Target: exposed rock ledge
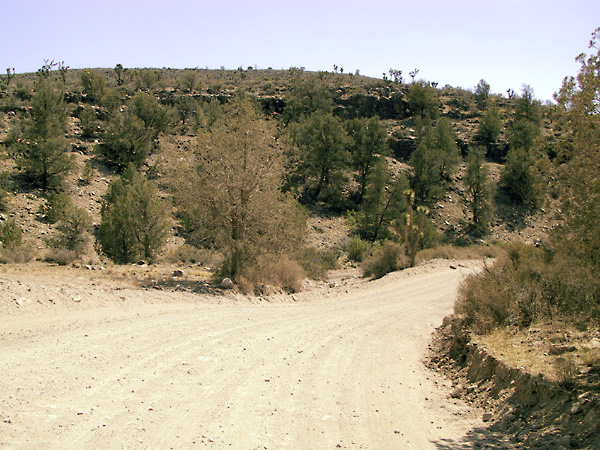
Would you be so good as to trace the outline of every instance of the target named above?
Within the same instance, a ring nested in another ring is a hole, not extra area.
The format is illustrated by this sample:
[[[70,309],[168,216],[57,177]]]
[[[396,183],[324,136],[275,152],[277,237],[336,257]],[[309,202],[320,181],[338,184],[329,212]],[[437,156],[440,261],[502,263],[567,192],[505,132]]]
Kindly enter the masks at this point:
[[[427,362],[428,366],[441,372],[453,380],[452,398],[460,398],[475,406],[481,407],[486,411],[482,417],[487,426],[481,429],[473,430],[463,441],[455,443],[443,443],[441,448],[451,449],[468,448],[514,449],[534,448],[553,449],[575,448],[580,449],[600,449],[600,393],[598,382],[577,382],[573,388],[568,389],[555,382],[527,373],[523,368],[511,367],[505,362],[491,355],[483,346],[472,342],[462,320],[456,317],[448,317],[437,331],[430,347],[431,353]]]

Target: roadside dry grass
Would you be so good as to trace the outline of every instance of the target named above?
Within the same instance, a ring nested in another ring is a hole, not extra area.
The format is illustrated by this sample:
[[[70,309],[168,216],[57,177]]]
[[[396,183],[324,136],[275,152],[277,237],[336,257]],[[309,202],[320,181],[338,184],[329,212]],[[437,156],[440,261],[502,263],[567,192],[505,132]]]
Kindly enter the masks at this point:
[[[524,330],[519,330],[512,328],[499,328],[484,336],[472,336],[473,340],[482,344],[492,355],[514,367],[522,368],[532,375],[544,378],[566,386],[578,383],[585,383],[586,375],[591,375],[600,371],[600,330],[579,331],[567,323],[541,323]]]
[[[434,248],[426,249],[419,251],[417,257],[417,261],[418,263],[434,259],[463,260],[467,259],[480,260],[488,258],[497,258],[505,252],[500,245],[494,245],[474,244],[467,246],[461,246],[445,245]]]

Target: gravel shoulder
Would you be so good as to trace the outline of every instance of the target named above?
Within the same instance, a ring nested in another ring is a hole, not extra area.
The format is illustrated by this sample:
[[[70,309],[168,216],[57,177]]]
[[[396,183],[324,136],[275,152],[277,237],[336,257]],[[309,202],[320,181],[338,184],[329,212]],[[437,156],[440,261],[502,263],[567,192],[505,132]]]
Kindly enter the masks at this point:
[[[293,297],[281,295],[266,299],[250,299],[229,293],[218,296],[141,289],[92,280],[4,272],[0,278],[0,449],[161,448],[307,449],[324,448],[386,449],[394,448],[447,449],[445,442],[457,442],[473,428],[481,426],[481,412],[449,397],[451,383],[422,364],[432,332],[452,310],[458,285],[465,276],[478,270],[479,263],[438,261],[371,281],[338,274],[334,283],[313,287]]]

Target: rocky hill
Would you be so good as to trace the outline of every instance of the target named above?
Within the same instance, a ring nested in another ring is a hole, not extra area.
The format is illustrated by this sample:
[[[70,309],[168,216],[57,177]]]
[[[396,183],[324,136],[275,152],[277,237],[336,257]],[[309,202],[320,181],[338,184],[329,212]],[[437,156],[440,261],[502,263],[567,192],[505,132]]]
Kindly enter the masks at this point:
[[[233,71],[223,70],[125,69],[119,74],[116,69],[95,69],[90,71],[102,81],[103,101],[93,87],[84,85],[83,70],[70,70],[65,73],[65,85],[69,116],[67,134],[76,168],[68,174],[60,187],[77,206],[86,209],[96,227],[100,222],[100,209],[110,181],[117,175],[117,171],[103,160],[97,153],[110,114],[107,97],[116,96],[118,104],[123,104],[137,91],[147,91],[171,112],[172,122],[170,130],[159,135],[156,147],[143,168],[158,184],[164,198],[169,198],[164,168],[174,149],[180,149],[196,139],[191,123],[195,111],[183,111],[184,100],[205,104],[216,98],[221,104],[241,89],[257,99],[266,116],[276,119],[282,117],[292,95],[302,88],[308,93],[324,90],[331,99],[335,116],[345,120],[356,117],[379,117],[387,132],[388,144],[391,150],[390,165],[398,173],[410,173],[410,155],[416,148],[419,138],[410,96],[411,84],[368,78],[357,75],[322,72],[311,73],[295,68],[286,71],[243,69]],[[0,166],[7,192],[0,220],[14,219],[24,233],[24,241],[34,248],[36,257],[43,258],[56,227],[45,219],[44,205],[48,202],[48,193],[28,183],[12,153],[23,123],[31,114],[31,102],[36,74],[24,74],[15,76],[0,95],[0,137],[2,156]],[[546,232],[556,224],[552,205],[533,210],[521,208],[499,190],[494,201],[496,214],[488,234],[474,238],[487,243],[520,240],[533,243],[542,242]],[[463,156],[479,144],[476,137],[479,124],[485,112],[477,106],[476,92],[448,86],[441,88],[422,81],[435,95],[439,117],[446,117],[451,121],[456,143]],[[451,243],[462,239],[466,242],[474,241],[468,230],[469,215],[463,178],[465,166],[464,161],[459,164],[448,185],[446,194],[434,205],[431,217],[439,232]],[[310,242],[316,246],[342,248],[350,233],[342,213],[309,207]],[[504,159],[509,148],[507,132],[515,116],[515,99],[489,93],[499,111],[502,123],[501,131],[492,153],[488,153],[488,164],[493,182],[499,182],[503,170]],[[554,137],[550,128],[552,107],[539,105],[542,110],[541,129],[548,148]],[[93,130],[82,119],[82,112],[92,107],[96,118]],[[169,239],[168,249],[183,244],[185,240],[174,228]],[[90,246],[85,262],[96,263],[101,259],[95,249]],[[83,178],[81,170],[89,163],[94,170]]]

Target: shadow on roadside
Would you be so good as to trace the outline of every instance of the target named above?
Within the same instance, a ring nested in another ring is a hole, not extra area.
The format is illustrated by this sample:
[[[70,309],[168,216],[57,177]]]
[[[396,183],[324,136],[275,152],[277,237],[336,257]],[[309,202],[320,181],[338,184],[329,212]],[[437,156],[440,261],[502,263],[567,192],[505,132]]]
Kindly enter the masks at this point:
[[[502,433],[493,431],[488,428],[480,427],[470,431],[463,438],[458,440],[444,439],[436,441],[432,441],[436,448],[442,450],[457,450],[476,449],[505,450],[522,449],[526,448],[519,444],[511,443],[506,435]]]

